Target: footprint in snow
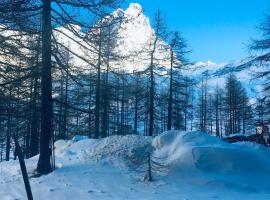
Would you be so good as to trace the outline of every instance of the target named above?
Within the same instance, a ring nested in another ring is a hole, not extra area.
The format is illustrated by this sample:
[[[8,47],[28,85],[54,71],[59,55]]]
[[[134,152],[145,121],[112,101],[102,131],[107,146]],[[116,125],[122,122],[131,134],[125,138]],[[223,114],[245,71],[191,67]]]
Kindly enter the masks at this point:
[[[100,190],[88,190],[88,193],[98,193],[105,194],[107,192]]]

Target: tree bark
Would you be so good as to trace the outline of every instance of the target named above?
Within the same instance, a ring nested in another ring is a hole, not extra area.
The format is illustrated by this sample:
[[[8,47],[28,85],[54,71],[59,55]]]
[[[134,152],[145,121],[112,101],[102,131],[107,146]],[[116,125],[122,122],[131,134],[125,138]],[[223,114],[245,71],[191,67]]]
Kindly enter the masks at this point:
[[[52,108],[52,88],[51,65],[52,67],[51,60],[51,35],[52,31],[51,18],[51,0],[43,0],[42,19],[42,61],[41,84],[41,124],[40,147],[40,154],[37,166],[38,173],[42,174],[46,174],[52,171],[51,159],[50,161],[52,151],[51,147],[52,127],[52,117],[53,113]]]

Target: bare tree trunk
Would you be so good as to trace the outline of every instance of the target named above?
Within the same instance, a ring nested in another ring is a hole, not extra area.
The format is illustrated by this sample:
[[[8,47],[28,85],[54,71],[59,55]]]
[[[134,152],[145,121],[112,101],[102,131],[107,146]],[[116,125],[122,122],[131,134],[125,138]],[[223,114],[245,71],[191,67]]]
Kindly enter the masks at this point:
[[[10,106],[12,106],[10,102],[9,101],[8,108],[8,114],[7,127],[6,142],[6,161],[9,161],[10,157],[11,139],[11,118],[12,120],[11,113],[12,107]],[[11,86],[9,89],[9,97],[10,99],[12,94],[11,90]]]
[[[66,74],[65,81],[65,96],[64,107],[63,122],[63,138],[66,139],[67,137],[67,116],[68,118],[67,114],[68,116],[67,110],[68,112],[68,105],[67,107],[68,103],[68,74]]]
[[[170,130],[171,130],[172,124],[172,104],[173,98],[172,100],[173,95],[173,91],[172,93],[173,87],[173,58],[174,54],[172,48],[171,51],[171,60],[170,75],[170,79],[169,94],[168,110],[168,120],[167,129]]]
[[[216,136],[219,137],[220,135],[219,120],[220,120],[219,117],[219,102],[220,104],[219,99],[219,92],[217,91],[216,95],[215,108],[216,114],[215,112],[216,116],[215,118],[216,120]]]
[[[104,103],[103,107],[104,106],[102,121],[102,136],[104,139],[107,135],[108,129],[108,109],[109,105],[108,94],[108,88],[109,72],[109,58],[108,60],[107,67],[105,76],[103,92]]]
[[[138,122],[138,91],[136,87],[135,101],[135,105],[134,118],[134,134],[137,134]]]
[[[39,137],[38,132],[38,114],[37,107],[38,89],[38,81],[36,77],[34,80],[33,96],[32,101],[32,110],[31,123],[31,127],[30,144],[30,157],[32,157],[38,154],[38,147],[39,149],[38,141]]]
[[[101,38],[99,38],[99,47],[98,64],[98,68],[96,82],[96,90],[95,112],[95,136],[94,136],[96,139],[99,138],[100,126],[100,85],[101,69]],[[101,37],[100,35],[99,37]]]
[[[155,51],[154,49],[151,55],[151,59],[150,72],[150,92],[149,96],[150,94],[149,111],[149,136],[153,136],[154,128],[154,65],[153,63],[154,55],[153,55]],[[155,50],[155,47],[154,48]]]
[[[41,124],[40,147],[40,154],[37,166],[37,171],[41,174],[46,174],[52,171],[51,159],[50,161],[52,151],[51,147],[52,129],[52,114],[53,116],[52,107],[52,88],[51,65],[51,36],[52,32],[51,19],[51,0],[43,0],[42,19],[42,63],[41,86]]]

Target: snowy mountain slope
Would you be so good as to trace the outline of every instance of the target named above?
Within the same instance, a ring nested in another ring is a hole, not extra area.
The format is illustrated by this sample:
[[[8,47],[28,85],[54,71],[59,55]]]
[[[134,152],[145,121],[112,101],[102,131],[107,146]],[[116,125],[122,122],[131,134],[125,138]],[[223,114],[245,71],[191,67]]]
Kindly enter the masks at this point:
[[[216,138],[200,132],[188,132],[169,131],[155,138],[152,142],[153,154],[158,157],[166,157],[167,173],[162,175],[154,174],[154,182],[148,183],[141,180],[142,174],[135,171],[126,164],[135,151],[149,151],[152,138],[140,136],[115,136],[100,140],[89,139],[78,141],[57,141],[56,146],[56,164],[58,168],[51,174],[38,178],[34,178],[30,180],[33,191],[34,198],[39,200],[52,199],[63,199],[67,200],[80,199],[109,200],[140,199],[158,200],[164,199],[173,200],[222,199],[257,200],[270,198],[270,190],[269,179],[270,163],[268,159],[270,155],[269,149],[262,146],[250,143],[228,144]],[[26,199],[18,163],[18,161],[0,162],[0,200]],[[37,156],[31,159],[26,160],[28,171],[32,172],[37,161]]]
[[[253,65],[245,65],[253,58],[249,58],[239,61],[233,61],[229,63],[224,63],[218,64],[211,61],[204,62],[200,62],[196,63],[189,67],[190,70],[187,70],[182,73],[190,77],[199,83],[205,78],[207,77],[208,81],[209,91],[213,92],[217,86],[221,88],[224,88],[227,78],[230,74],[234,74],[244,87],[246,89],[247,93],[250,98],[251,103],[254,103],[258,97],[260,97],[262,91],[261,84],[262,86],[262,81],[255,78],[256,72],[258,72],[258,67]]]

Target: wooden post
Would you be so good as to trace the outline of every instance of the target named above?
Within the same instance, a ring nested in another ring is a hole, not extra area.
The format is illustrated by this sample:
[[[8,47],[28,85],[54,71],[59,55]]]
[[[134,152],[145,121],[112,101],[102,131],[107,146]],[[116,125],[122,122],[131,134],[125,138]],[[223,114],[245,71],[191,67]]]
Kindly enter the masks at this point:
[[[152,173],[151,160],[151,155],[149,152],[148,157],[148,181],[151,182],[152,180]]]
[[[14,137],[15,145],[15,149],[17,156],[18,156],[21,169],[24,182],[25,188],[27,194],[28,200],[33,200],[33,198],[30,184],[29,179],[27,173],[26,167],[23,156],[22,155],[21,149],[17,139],[18,138]]]

